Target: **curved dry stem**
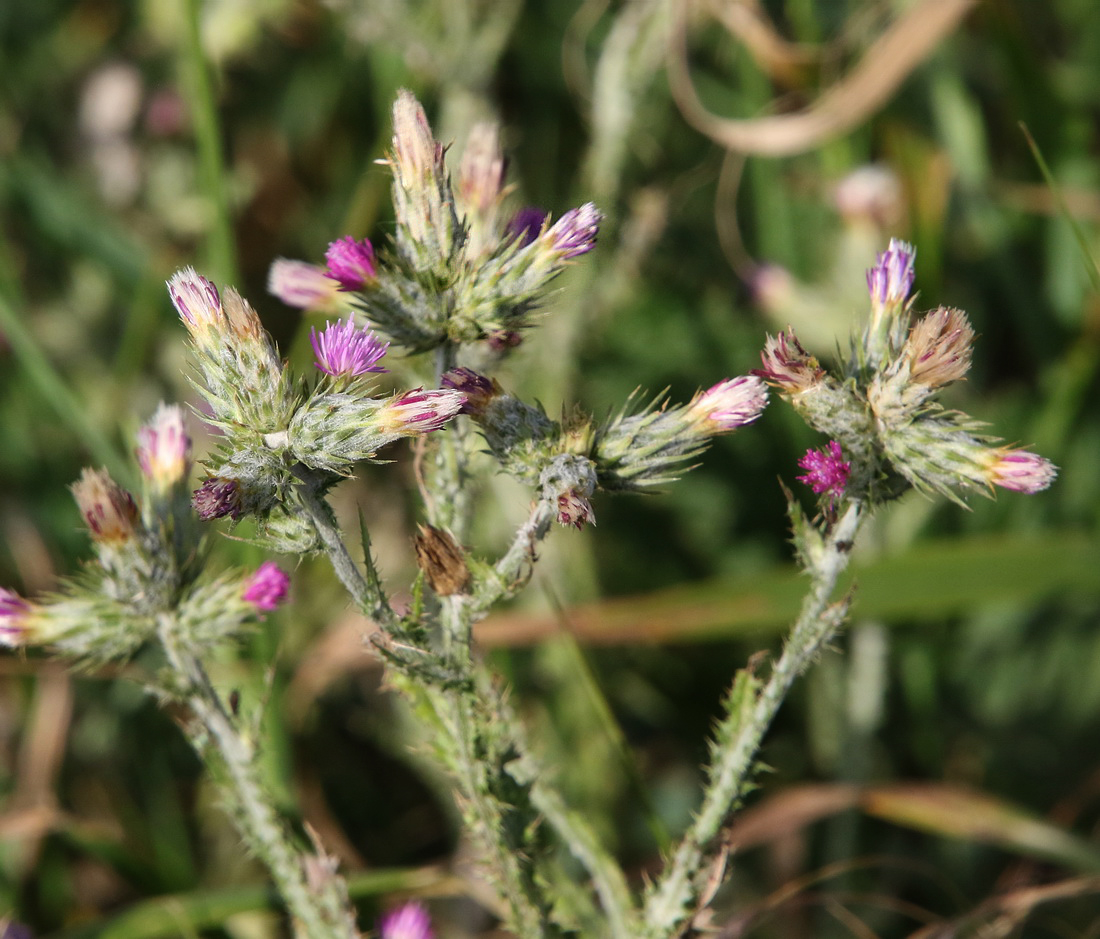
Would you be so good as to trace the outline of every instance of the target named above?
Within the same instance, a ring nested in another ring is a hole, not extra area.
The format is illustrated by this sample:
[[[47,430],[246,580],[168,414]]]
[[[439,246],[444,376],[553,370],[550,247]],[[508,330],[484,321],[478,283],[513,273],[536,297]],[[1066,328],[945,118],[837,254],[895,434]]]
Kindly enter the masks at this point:
[[[849,74],[824,92],[812,105],[797,113],[749,119],[720,118],[705,108],[696,93],[687,65],[687,23],[689,3],[674,5],[678,13],[668,53],[668,68],[671,91],[686,120],[713,140],[730,150],[762,156],[788,156],[809,151],[861,124],[884,105],[913,70],[924,61],[941,40],[951,33],[978,0],[923,0],[897,19],[878,39]]]

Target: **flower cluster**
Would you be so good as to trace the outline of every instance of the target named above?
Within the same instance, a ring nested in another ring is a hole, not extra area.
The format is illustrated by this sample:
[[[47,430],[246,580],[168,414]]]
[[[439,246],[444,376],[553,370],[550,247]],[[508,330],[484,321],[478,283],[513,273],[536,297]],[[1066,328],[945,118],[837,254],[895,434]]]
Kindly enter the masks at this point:
[[[505,182],[506,164],[495,125],[477,124],[471,132],[453,186],[441,142],[435,139],[421,104],[408,92],[401,92],[393,108],[394,132],[391,152],[384,162],[392,169],[396,230],[392,248],[378,257],[370,241],[344,237],[330,244],[324,267],[280,259],[271,269],[268,288],[290,306],[331,312],[348,303],[389,339],[415,352],[450,343],[488,341],[500,352],[514,345],[554,279],[571,261],[593,249],[602,216],[591,203],[566,211],[555,223],[541,210],[526,207],[510,215],[503,210],[509,192]]]
[[[8,588],[0,588],[0,646],[48,646],[73,659],[95,663],[123,659],[151,640],[165,616],[175,621],[193,649],[207,649],[236,634],[259,614],[273,610],[285,597],[290,579],[269,561],[251,575],[228,575],[212,580],[202,576],[203,545],[187,498],[192,444],[179,407],[161,405],[150,421],[138,430],[136,456],[146,492],[141,500],[116,483],[105,470],[86,469],[71,489],[91,537],[97,560],[53,595],[31,602]]]
[[[464,393],[463,411],[478,425],[490,451],[504,469],[518,479],[538,485],[543,498],[554,504],[559,523],[579,528],[595,519],[590,500],[596,488],[607,490],[640,490],[672,481],[686,462],[703,452],[714,438],[754,422],[767,404],[767,388],[757,376],[744,376],[725,380],[697,394],[686,404],[670,408],[661,396],[641,411],[623,410],[619,415],[601,424],[578,414],[560,422],[551,420],[540,407],[526,403],[504,392],[498,383],[467,368],[457,368],[443,375],[442,386]]]
[[[941,307],[912,320],[915,249],[894,239],[867,275],[871,309],[870,323],[854,345],[846,374],[832,375],[807,353],[791,330],[768,339],[762,354],[762,368],[755,372],[795,407],[811,426],[833,439],[827,451],[807,454],[801,465],[809,474],[800,478],[831,503],[842,491],[855,498],[888,498],[908,486],[959,500],[958,492],[991,492],[994,486],[1031,494],[1046,488],[1057,473],[1052,463],[1027,451],[1004,446],[981,431],[981,425],[959,412],[946,410],[933,399],[938,390],[965,377],[971,362],[974,333],[963,311]]]

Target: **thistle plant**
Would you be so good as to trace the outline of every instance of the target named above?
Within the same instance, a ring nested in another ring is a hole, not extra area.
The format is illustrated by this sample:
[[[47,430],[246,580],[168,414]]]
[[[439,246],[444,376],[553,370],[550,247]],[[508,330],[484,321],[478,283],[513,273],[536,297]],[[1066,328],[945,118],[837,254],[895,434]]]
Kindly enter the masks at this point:
[[[191,341],[194,387],[205,403],[200,416],[219,433],[197,488],[189,478],[191,446],[179,407],[164,406],[140,432],[137,454],[144,490],[135,498],[100,471],[88,470],[73,489],[93,540],[97,562],[54,594],[34,602],[0,589],[0,641],[9,646],[43,646],[81,665],[139,657],[151,693],[186,706],[184,729],[206,762],[245,845],[268,866],[298,935],[312,939],[360,934],[342,881],[320,844],[306,844],[277,816],[256,755],[256,744],[205,670],[208,657],[285,599],[290,579],[271,561],[251,573],[209,574],[203,524],[254,519],[256,542],[280,554],[326,556],[354,605],[375,624],[370,644],[426,729],[436,758],[453,780],[458,804],[507,927],[517,936],[670,937],[683,935],[711,898],[726,864],[718,836],[749,788],[760,742],[792,683],[841,627],[851,598],[833,594],[865,515],[911,488],[955,499],[995,487],[1033,493],[1050,484],[1055,470],[1045,459],[987,437],[975,421],[934,401],[937,390],[965,376],[974,336],[962,312],[942,308],[913,320],[913,249],[894,241],[868,275],[872,316],[844,362],[832,372],[806,353],[791,330],[768,339],[756,374],[718,380],[683,404],[632,398],[603,420],[573,409],[556,418],[506,389],[492,371],[538,325],[555,278],[593,249],[602,216],[589,204],[558,217],[510,203],[498,133],[484,124],[473,129],[453,184],[444,151],[417,100],[406,91],[396,100],[390,166],[397,228],[384,246],[347,236],[332,241],[323,265],[283,259],[272,265],[269,286],[285,303],[337,316],[311,335],[315,375],[294,375],[246,299],[187,268],[170,278],[169,294]],[[593,524],[602,498],[668,485],[720,436],[754,423],[767,405],[769,384],[827,439],[799,463],[821,509],[813,518],[789,500],[795,547],[812,585],[782,653],[771,666],[736,675],[715,733],[701,803],[693,822],[640,897],[582,817],[565,805],[513,711],[506,690],[472,646],[472,628],[495,604],[521,591],[555,522],[566,531]],[[390,458],[394,443],[415,441],[424,473],[424,510],[415,544],[419,570],[408,605],[396,606],[373,557],[367,523],[354,550],[330,507],[330,493],[364,464]],[[528,487],[531,507],[505,549],[495,556],[468,548],[479,480],[487,463]],[[382,922],[382,936],[431,936],[425,911],[407,906]],[[418,386],[392,389],[386,382],[388,358],[403,352]]]

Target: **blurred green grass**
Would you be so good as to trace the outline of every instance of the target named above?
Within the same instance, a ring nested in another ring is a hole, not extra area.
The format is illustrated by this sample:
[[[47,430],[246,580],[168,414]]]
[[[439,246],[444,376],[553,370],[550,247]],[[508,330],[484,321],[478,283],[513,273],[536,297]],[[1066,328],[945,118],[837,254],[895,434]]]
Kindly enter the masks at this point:
[[[964,307],[980,335],[972,375],[953,400],[1010,440],[1035,446],[1063,468],[1048,494],[973,502],[972,511],[911,499],[881,512],[870,531],[868,573],[846,657],[830,656],[799,690],[768,741],[763,797],[791,782],[928,780],[967,784],[1091,838],[1100,812],[1096,687],[1100,687],[1098,302],[1082,252],[1018,125],[1026,123],[1096,257],[1100,12],[1089,0],[985,1],[866,125],[801,157],[747,160],[734,190],[735,162],[684,123],[669,93],[660,46],[626,30],[624,8],[593,2],[245,2],[201,7],[214,113],[204,107],[188,17],[198,5],[54,0],[0,5],[0,532],[0,582],[34,594],[77,567],[86,547],[67,488],[84,464],[122,464],[135,426],[161,399],[190,401],[182,343],[162,282],[185,263],[221,279],[233,271],[284,349],[304,364],[301,317],[265,295],[266,266],[278,255],[316,260],[338,234],[385,236],[389,220],[383,153],[393,92],[412,86],[455,151],[473,117],[502,118],[518,200],[558,210],[595,198],[610,216],[597,252],[570,274],[544,327],[528,340],[506,378],[553,410],[576,401],[601,414],[639,386],[683,395],[753,367],[765,333],[792,322],[846,330],[861,301],[862,271],[890,234],[915,241],[922,303]],[[525,609],[671,591],[620,607],[648,641],[580,652],[623,737],[610,733],[572,654],[556,643],[494,651],[569,792],[637,874],[655,861],[652,829],[633,794],[639,774],[664,825],[674,832],[692,806],[708,726],[730,674],[771,638],[736,630],[754,593],[782,584],[770,630],[793,602],[780,487],[814,437],[777,402],[756,427],[720,442],[697,469],[657,498],[600,498],[596,532],[556,532]],[[170,719],[114,675],[63,680],[38,659],[0,661],[0,902],[43,935],[147,898],[261,879],[238,851]],[[270,693],[270,752],[288,814],[310,821],[353,869],[447,861],[457,842],[453,808],[433,773],[407,754],[411,731],[368,667],[332,666],[301,718],[285,718],[284,698],[344,607],[323,566],[305,564],[296,575],[298,601],[220,669],[256,699]],[[750,116],[810,97],[870,42],[895,3],[764,3],[785,37],[826,52],[792,84],[769,74],[712,20],[699,23],[690,47],[692,74],[705,101],[727,113]],[[833,862],[892,853],[938,868],[957,888],[949,899],[874,867],[852,877],[858,888],[904,897],[943,917],[980,905],[1014,869],[1009,856],[842,818],[804,837],[795,869],[750,859],[737,871],[746,894]],[[409,570],[409,461],[366,471],[355,487],[393,582]],[[887,165],[899,181],[898,211],[887,225],[838,212],[833,189],[848,173],[871,162]],[[526,497],[494,490],[487,496],[482,535],[487,549]],[[761,935],[847,935],[825,912],[761,927]],[[761,290],[763,264],[780,265],[793,278],[777,296]],[[476,934],[483,923],[464,908],[445,907],[457,935]],[[674,612],[655,646],[643,627],[668,603]],[[871,917],[877,935],[906,935],[903,917]],[[1071,924],[1095,922],[1097,906],[1065,907]],[[594,630],[615,624],[615,606],[593,606]],[[881,622],[884,630],[877,655],[860,650]],[[250,673],[274,666],[272,690]],[[244,549],[225,540],[226,560]]]

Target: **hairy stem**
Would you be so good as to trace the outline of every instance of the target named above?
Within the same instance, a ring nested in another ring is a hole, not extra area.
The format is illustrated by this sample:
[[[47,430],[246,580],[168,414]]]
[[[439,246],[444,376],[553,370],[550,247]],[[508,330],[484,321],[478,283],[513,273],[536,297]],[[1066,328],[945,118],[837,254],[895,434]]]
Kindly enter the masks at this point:
[[[830,604],[838,579],[848,564],[850,548],[862,518],[862,505],[854,501],[828,533],[811,571],[812,583],[798,618],[767,681],[744,706],[738,707],[737,685],[729,697],[730,709],[714,735],[720,743],[713,755],[701,807],[658,882],[648,894],[643,919],[646,925],[645,937],[661,939],[680,935],[694,909],[699,889],[699,879],[721,827],[746,792],[761,742],[793,683],[842,625],[847,606]]]
[[[242,737],[198,658],[189,649],[172,616],[166,614],[159,619],[158,634],[177,682],[182,685],[184,698],[199,725],[188,731],[196,750],[223,773],[216,773],[228,798],[230,814],[249,850],[263,861],[294,920],[295,934],[303,939],[356,939],[359,935],[342,880],[325,869],[326,861],[296,846],[292,834],[278,816],[271,797],[260,777],[253,748]],[[321,877],[307,878],[307,864],[313,860]]]

